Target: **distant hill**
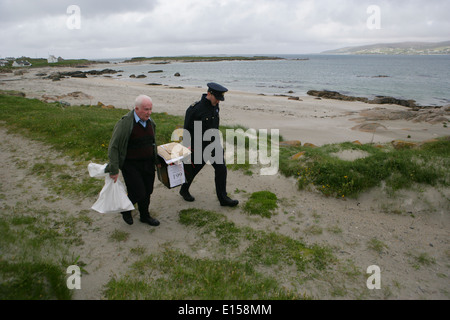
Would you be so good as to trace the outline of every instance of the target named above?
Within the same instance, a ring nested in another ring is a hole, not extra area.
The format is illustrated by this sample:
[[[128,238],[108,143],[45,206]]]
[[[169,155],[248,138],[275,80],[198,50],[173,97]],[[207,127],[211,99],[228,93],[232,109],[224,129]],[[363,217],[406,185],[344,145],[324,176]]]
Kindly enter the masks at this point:
[[[450,54],[450,40],[445,42],[432,43],[426,42],[410,42],[392,43],[376,44],[363,46],[347,47],[339,49],[326,51],[322,52],[324,54],[393,54],[404,55],[421,54],[425,55],[434,54]]]

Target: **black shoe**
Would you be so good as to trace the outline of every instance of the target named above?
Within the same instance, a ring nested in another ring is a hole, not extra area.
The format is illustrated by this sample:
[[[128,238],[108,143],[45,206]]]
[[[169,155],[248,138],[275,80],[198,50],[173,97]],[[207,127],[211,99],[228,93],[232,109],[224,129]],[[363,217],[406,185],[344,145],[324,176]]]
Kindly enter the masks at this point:
[[[128,225],[132,225],[133,223],[133,219],[131,213],[131,211],[127,211],[129,212],[123,212],[122,215],[123,219]]]
[[[141,215],[140,220],[142,223],[146,223],[152,226],[159,226],[160,224],[160,222],[156,219],[152,218],[151,216],[147,216],[143,217]]]
[[[239,202],[238,200],[233,200],[228,197],[226,197],[220,200],[220,205],[223,206],[235,207],[236,206],[240,203]]]
[[[190,194],[188,190],[183,190],[185,189],[181,188],[179,194],[183,197],[185,201],[192,202],[196,199]]]

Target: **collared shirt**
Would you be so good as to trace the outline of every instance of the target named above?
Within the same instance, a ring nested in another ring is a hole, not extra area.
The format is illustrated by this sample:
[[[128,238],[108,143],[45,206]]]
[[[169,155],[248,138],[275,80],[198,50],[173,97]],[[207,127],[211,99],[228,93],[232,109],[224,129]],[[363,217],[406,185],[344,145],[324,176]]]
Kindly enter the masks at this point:
[[[134,118],[137,124],[138,121],[145,129],[147,125],[147,122],[140,119],[138,115],[137,115],[135,111],[134,112]]]

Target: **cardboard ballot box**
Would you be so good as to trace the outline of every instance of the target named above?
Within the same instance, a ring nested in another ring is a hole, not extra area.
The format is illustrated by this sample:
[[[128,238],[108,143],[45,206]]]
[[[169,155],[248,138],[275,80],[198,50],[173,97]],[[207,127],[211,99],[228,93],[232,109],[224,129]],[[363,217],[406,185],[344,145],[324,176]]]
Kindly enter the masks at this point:
[[[190,150],[178,143],[168,143],[170,144],[161,145],[157,147],[158,155],[161,166],[157,168],[158,179],[169,189],[179,186],[185,182],[185,178],[184,167],[182,160],[186,157],[190,155]]]

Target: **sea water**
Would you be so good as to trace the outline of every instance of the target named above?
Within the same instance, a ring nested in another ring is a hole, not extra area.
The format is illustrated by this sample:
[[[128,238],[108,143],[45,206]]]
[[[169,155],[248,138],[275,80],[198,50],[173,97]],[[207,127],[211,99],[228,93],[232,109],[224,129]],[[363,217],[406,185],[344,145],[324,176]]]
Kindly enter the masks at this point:
[[[132,64],[120,66],[121,76],[115,75],[119,79],[172,86],[191,87],[206,87],[207,82],[218,82],[230,90],[243,91],[271,95],[286,95],[305,96],[309,90],[325,90],[336,91],[347,95],[372,98],[376,96],[389,96],[401,99],[415,100],[418,105],[427,106],[438,106],[450,104],[450,55],[423,55],[419,56],[399,55],[331,55],[315,54],[313,55],[277,55],[283,60],[229,61],[205,62],[175,62],[168,64],[158,64],[146,63],[139,65]],[[139,79],[129,78],[131,74],[147,76]],[[163,72],[148,73],[158,70]],[[177,72],[181,76],[174,76]]]

